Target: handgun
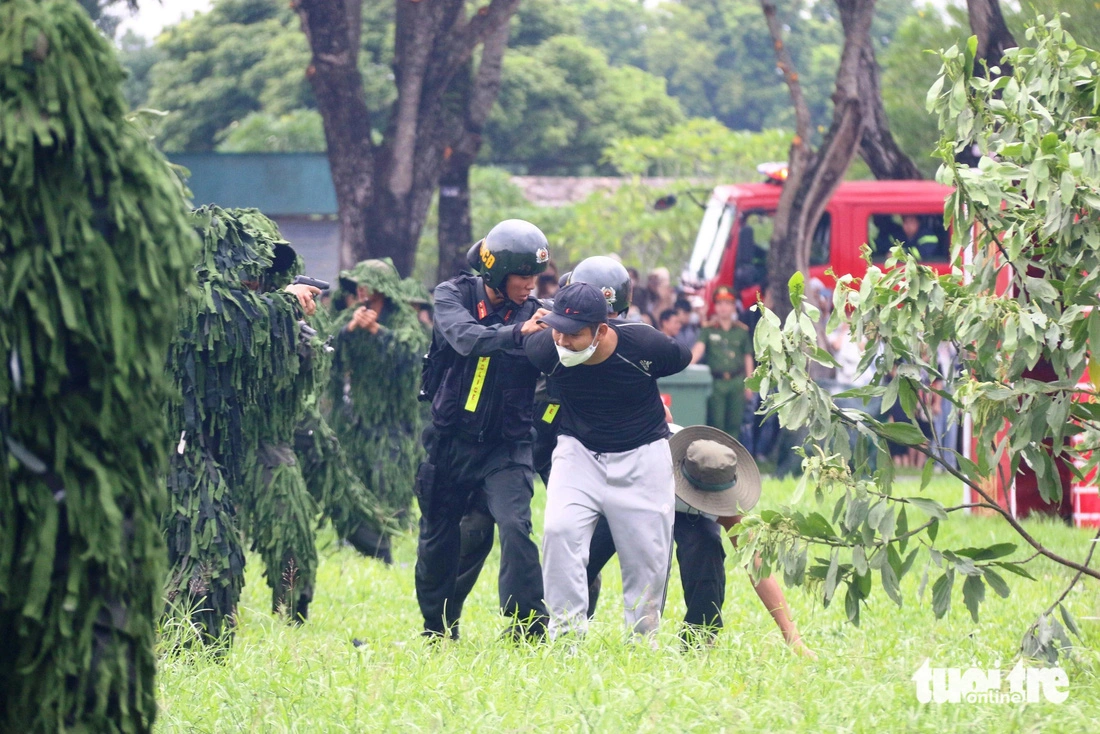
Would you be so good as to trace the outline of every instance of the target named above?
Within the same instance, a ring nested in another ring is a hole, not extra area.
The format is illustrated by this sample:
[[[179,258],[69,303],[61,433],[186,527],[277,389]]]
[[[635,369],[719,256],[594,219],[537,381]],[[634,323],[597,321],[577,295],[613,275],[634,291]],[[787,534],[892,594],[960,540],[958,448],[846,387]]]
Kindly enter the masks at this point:
[[[315,287],[323,291],[329,289],[331,284],[329,282],[313,278],[303,275],[298,275],[293,279],[293,284],[300,284]]]

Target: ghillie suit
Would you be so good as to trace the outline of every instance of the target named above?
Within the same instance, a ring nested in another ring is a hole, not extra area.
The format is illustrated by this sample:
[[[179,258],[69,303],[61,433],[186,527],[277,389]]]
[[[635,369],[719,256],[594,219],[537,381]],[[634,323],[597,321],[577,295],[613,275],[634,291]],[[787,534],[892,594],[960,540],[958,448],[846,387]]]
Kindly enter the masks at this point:
[[[407,300],[408,289],[388,260],[367,260],[340,274],[340,292],[333,307],[342,308],[348,295],[353,303],[341,310],[333,343],[333,364],[328,384],[329,420],[355,472],[380,503],[386,517],[407,528],[416,470],[421,460],[420,433],[421,419],[418,401],[420,362],[430,339]],[[354,301],[360,287],[385,297],[385,303],[378,315],[379,330],[375,335],[364,329],[347,330],[357,305]],[[379,538],[378,556],[388,555],[389,537],[388,533]]]
[[[180,295],[188,283],[197,242],[188,224],[186,197],[164,158],[129,120],[121,89],[125,74],[113,50],[77,3],[0,0],[0,649],[0,732],[148,732],[156,715],[154,634],[161,604],[165,549],[158,522],[166,498],[160,482],[170,444],[162,408],[168,391],[163,371]]]
[[[345,452],[336,435],[323,416],[321,407],[331,368],[333,349],[326,344],[314,357],[314,369],[317,376],[317,390],[306,398],[303,414],[295,430],[294,446],[308,490],[340,537],[346,539],[360,552],[370,556],[377,555],[379,540],[397,529],[397,524],[388,519],[377,499],[373,497],[352,469]],[[334,320],[329,310],[319,308],[310,323],[322,336],[333,334]]]
[[[273,587],[273,606],[304,617],[311,594],[316,562],[313,525],[318,509],[305,487],[291,444],[304,399],[314,388],[311,363],[315,347],[303,337],[297,298],[281,289],[301,262],[279,237],[274,224],[254,210],[226,211],[212,205],[195,211],[192,223],[203,238],[203,255],[195,270],[200,283],[180,310],[178,334],[170,356],[170,369],[183,399],[169,409],[171,424],[179,441],[167,478],[172,506],[164,522],[171,566],[167,592],[170,613],[191,618],[207,642],[228,638],[244,578],[243,531],[265,562],[267,582]]]

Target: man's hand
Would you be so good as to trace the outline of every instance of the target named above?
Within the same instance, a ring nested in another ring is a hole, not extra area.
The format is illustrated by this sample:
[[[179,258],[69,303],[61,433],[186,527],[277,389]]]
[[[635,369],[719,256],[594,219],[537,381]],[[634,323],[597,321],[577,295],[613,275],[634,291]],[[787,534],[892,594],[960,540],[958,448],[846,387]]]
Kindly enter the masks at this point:
[[[306,317],[312,316],[316,310],[316,304],[314,297],[320,294],[321,290],[315,287],[301,284],[292,284],[285,287],[285,291],[296,296],[303,311]]]
[[[532,317],[521,325],[521,334],[525,336],[536,333],[547,328],[547,325],[538,321],[552,312],[544,308],[539,308]]]
[[[358,329],[363,329],[373,335],[377,334],[380,326],[377,321],[378,316],[377,312],[364,306],[359,306],[354,313],[351,320],[348,324],[347,329],[349,332]]]

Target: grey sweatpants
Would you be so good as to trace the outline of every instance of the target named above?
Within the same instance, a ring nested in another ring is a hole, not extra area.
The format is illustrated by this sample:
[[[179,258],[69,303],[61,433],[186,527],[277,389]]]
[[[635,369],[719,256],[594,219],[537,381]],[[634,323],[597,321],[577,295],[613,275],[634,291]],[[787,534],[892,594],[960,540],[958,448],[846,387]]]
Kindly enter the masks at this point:
[[[628,629],[640,635],[657,630],[663,608],[671,561],[675,496],[671,455],[667,440],[662,439],[627,452],[594,454],[573,437],[559,436],[547,488],[543,545],[543,580],[552,638],[567,632],[582,634],[587,630],[588,588],[586,572],[591,538],[600,514],[607,518],[622,568],[625,616]]]

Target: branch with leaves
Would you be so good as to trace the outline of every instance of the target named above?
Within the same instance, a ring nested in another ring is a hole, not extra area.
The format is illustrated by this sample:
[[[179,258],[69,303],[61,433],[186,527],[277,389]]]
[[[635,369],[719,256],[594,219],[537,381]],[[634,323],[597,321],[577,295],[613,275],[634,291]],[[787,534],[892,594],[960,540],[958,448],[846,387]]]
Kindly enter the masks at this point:
[[[899,580],[912,570],[923,547],[927,555],[920,587],[923,594],[933,566],[941,570],[931,589],[935,616],[948,612],[956,579],[962,577],[962,600],[976,621],[988,587],[1003,598],[1011,592],[1002,572],[1032,578],[1024,566],[1041,557],[1075,571],[1069,589],[1083,579],[1100,580],[1100,571],[1090,566],[1096,543],[1080,562],[1051,551],[999,503],[990,488],[1005,457],[1013,475],[1026,464],[1035,473],[1043,500],[1056,505],[1067,490],[1062,475],[1088,478],[1100,461],[1093,449],[1100,441],[1100,407],[1092,400],[1100,385],[1100,226],[1100,131],[1100,53],[1078,46],[1060,24],[1040,18],[1026,36],[1032,46],[1007,52],[1011,75],[992,79],[974,75],[977,41],[942,52],[943,74],[928,94],[929,109],[940,117],[940,180],[956,188],[946,207],[946,223],[953,228],[952,271],[941,276],[899,245],[880,267],[869,260],[864,275],[838,277],[829,329],[843,325],[866,352],[857,371],[872,370],[872,384],[832,396],[808,377],[811,363],[836,366],[831,354],[818,347],[815,323],[822,314],[803,299],[803,275],[797,272],[788,285],[793,310],[784,321],[765,308],[754,337],[758,367],[751,384],[766,396],[763,411],[776,414],[783,426],[808,430],[798,497],[811,485],[819,502],[833,502],[831,515],[782,508],[743,518],[741,554],[760,554],[762,576],[781,569],[788,584],[820,584],[825,605],[845,583],[845,608],[853,624],[877,577],[885,594],[900,605]],[[896,495],[889,442],[911,446],[927,457],[921,480],[922,491],[937,465],[969,487],[981,501],[946,508],[928,497]],[[997,514],[1034,553],[1019,559],[1016,544],[947,549],[936,546],[938,530],[954,513],[977,506]],[[938,392],[956,420],[968,416],[973,426],[974,456],[933,448],[916,420],[927,409],[928,377],[944,380]],[[1053,660],[1077,628],[1063,602],[1066,590],[1025,634],[1024,653]],[[958,371],[943,375],[932,356],[943,342],[958,349]],[[973,145],[984,153],[974,168],[956,163],[955,153]],[[886,423],[870,413],[888,410],[898,403],[907,419]],[[881,402],[873,411],[837,406],[855,399]],[[1006,293],[1001,273],[1008,266],[1018,275]],[[910,529],[909,510],[918,509],[928,518]],[[975,221],[983,224],[978,238],[971,241]],[[826,553],[810,563],[811,547]],[[1050,617],[1058,606],[1065,626]]]

